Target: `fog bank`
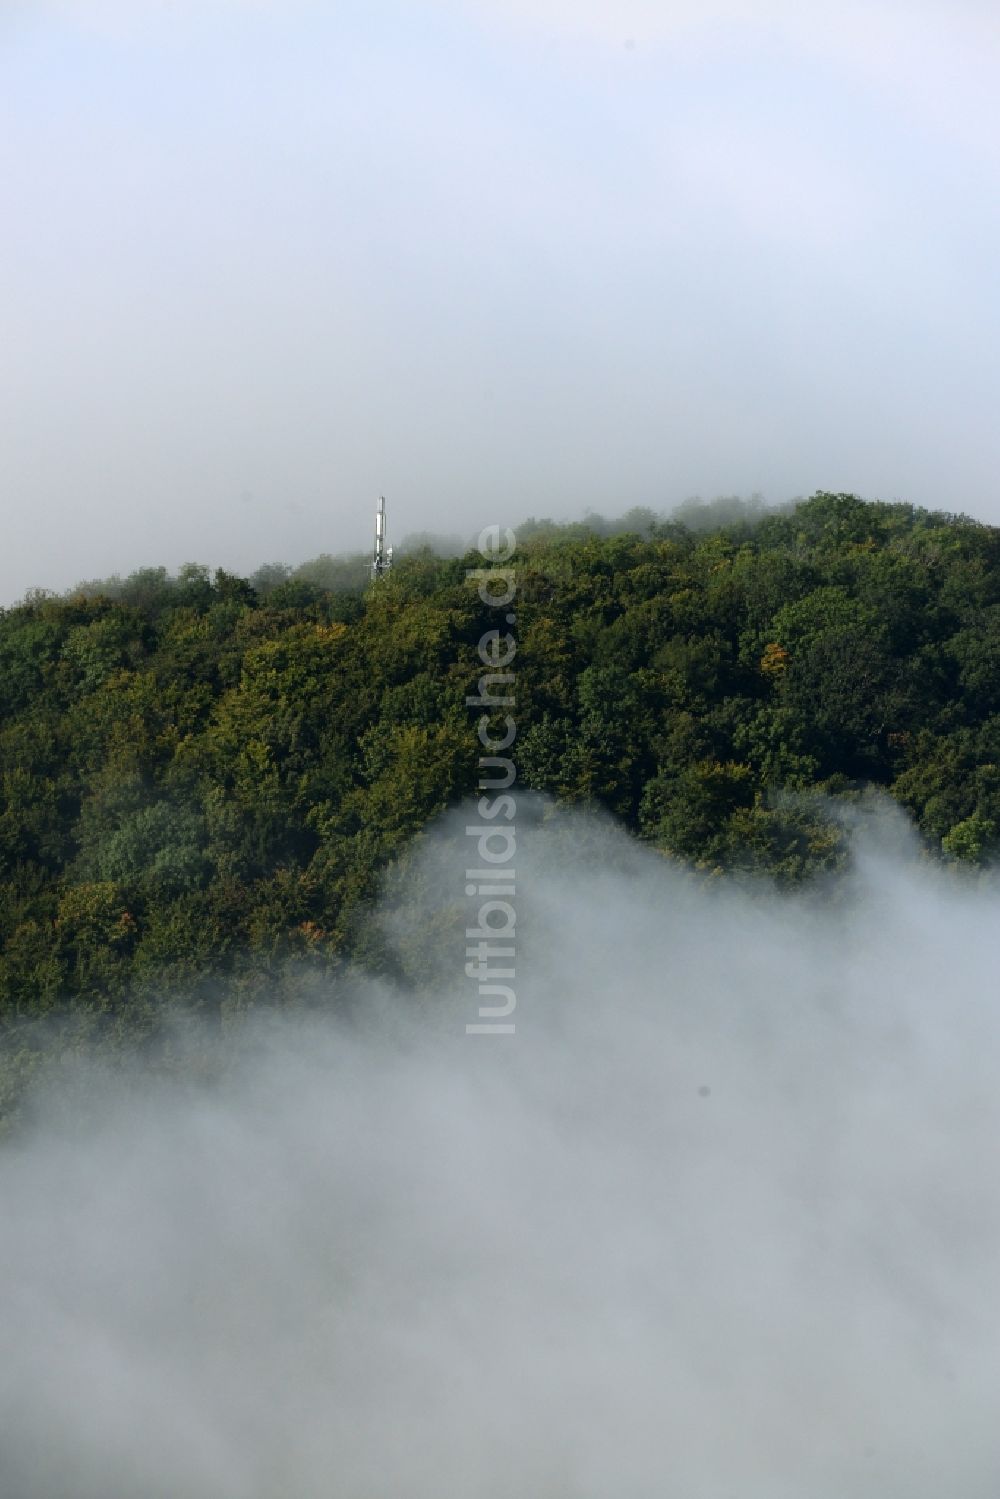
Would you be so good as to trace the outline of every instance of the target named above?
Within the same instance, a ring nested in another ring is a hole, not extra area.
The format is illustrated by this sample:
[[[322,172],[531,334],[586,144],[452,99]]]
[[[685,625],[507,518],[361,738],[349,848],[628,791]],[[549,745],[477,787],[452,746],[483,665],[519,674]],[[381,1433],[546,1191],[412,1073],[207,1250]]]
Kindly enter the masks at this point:
[[[499,1499],[663,1499],[885,1499],[994,1498],[1000,1476],[994,1405],[1000,1378],[1000,1229],[996,884],[960,882],[920,860],[902,823],[877,818],[858,832],[854,874],[826,899],[794,899],[689,878],[601,822],[561,814],[525,832],[518,858],[517,1034],[467,1038],[477,992],[461,971],[465,848],[456,823],[442,830],[401,883],[408,900],[386,923],[409,968],[431,974],[424,994],[370,996],[364,1023],[315,1016],[263,1021],[221,1083],[95,1086],[96,1100],[74,1111],[42,1105],[39,1125],[0,1152],[0,1326],[0,1492],[22,1499],[274,1499],[297,1496]]]

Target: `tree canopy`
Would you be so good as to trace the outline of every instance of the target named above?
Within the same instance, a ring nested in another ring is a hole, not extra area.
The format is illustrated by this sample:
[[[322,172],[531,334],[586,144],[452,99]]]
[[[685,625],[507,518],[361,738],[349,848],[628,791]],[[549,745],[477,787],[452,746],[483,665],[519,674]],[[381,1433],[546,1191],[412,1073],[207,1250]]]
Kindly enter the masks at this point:
[[[11,1047],[24,1020],[63,1006],[105,1028],[149,1028],[164,993],[210,1010],[279,992],[294,972],[335,972],[343,962],[384,962],[363,921],[383,870],[444,807],[475,791],[480,747],[466,701],[481,671],[476,644],[495,623],[466,572],[483,559],[437,555],[425,544],[412,549],[374,589],[355,559],[321,558],[295,575],[275,564],[247,580],[192,565],[173,578],[160,568],[60,597],[36,595],[0,615],[0,1023]],[[1000,530],[957,516],[825,493],[779,513],[730,506],[669,522],[635,511],[635,529],[535,522],[524,528],[518,553],[516,748],[519,784],[567,801],[601,803],[643,839],[702,870],[753,869],[792,882],[835,863],[839,844],[809,796],[878,785],[906,806],[939,857],[973,864],[990,858],[1000,827]]]

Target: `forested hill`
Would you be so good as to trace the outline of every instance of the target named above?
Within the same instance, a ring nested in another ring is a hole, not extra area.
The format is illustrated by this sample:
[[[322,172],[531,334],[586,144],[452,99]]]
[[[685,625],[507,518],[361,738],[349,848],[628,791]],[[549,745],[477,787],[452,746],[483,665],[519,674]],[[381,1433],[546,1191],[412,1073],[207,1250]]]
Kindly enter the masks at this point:
[[[323,971],[349,955],[365,960],[363,913],[384,868],[420,827],[477,786],[477,718],[465,704],[482,670],[476,644],[496,622],[466,572],[480,557],[440,558],[425,550],[407,557],[374,589],[263,575],[256,585],[220,572],[140,573],[105,596],[36,597],[0,614],[0,880],[0,1016],[8,1028],[69,998],[79,1009],[114,1017],[147,1014],[159,994],[263,994],[297,964]],[[985,859],[1000,823],[1000,531],[962,518],[824,493],[788,512],[707,532],[675,522],[610,537],[578,527],[527,527],[517,553],[516,759],[520,786],[606,806],[645,840],[696,866],[769,870],[789,882],[836,858],[837,836],[805,799],[779,806],[778,790],[843,792],[874,782],[911,809],[930,846],[946,859]]]

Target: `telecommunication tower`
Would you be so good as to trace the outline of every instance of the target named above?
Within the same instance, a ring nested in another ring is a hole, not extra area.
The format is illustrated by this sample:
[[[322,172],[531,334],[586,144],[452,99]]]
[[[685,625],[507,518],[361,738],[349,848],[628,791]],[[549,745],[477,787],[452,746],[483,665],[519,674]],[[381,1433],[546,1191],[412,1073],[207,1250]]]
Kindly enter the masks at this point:
[[[392,546],[386,547],[386,517],[384,496],[380,496],[377,505],[375,521],[375,534],[372,567],[372,581],[376,581],[390,571],[392,564]]]

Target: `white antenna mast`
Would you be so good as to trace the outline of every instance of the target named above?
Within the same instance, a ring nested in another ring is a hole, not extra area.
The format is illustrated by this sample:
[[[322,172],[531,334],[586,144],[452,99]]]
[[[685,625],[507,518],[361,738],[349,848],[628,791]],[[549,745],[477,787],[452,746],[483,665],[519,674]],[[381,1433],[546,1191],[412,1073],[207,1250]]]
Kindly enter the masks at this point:
[[[388,573],[392,565],[392,547],[386,547],[386,517],[384,496],[379,496],[375,519],[375,534],[372,567],[372,581],[376,581]]]

